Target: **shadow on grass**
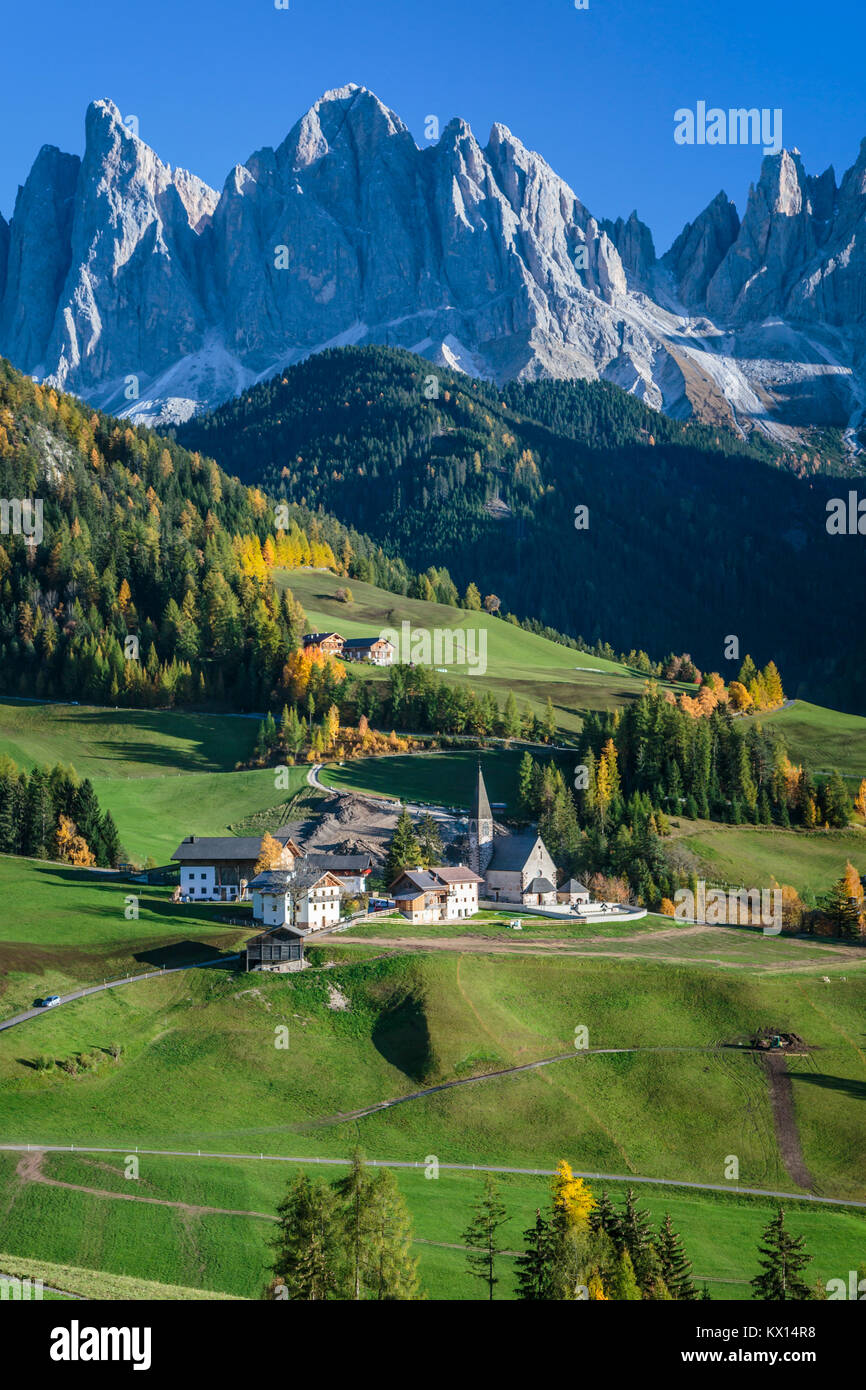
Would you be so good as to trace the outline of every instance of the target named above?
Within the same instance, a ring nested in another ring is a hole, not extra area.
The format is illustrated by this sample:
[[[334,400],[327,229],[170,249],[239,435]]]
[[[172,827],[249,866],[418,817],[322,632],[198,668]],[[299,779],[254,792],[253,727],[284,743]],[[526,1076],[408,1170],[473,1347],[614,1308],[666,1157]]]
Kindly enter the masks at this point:
[[[152,969],[167,969],[188,966],[205,966],[215,969],[237,968],[236,951],[220,951],[212,945],[202,942],[186,940],[162,946],[156,946],[134,954],[135,961]]]
[[[380,1015],[372,1031],[372,1041],[385,1060],[401,1071],[414,1082],[423,1083],[431,1073],[433,1061],[432,1045],[425,1011],[421,1000],[416,995],[407,995]]]
[[[791,1079],[795,1084],[804,1083],[812,1084],[820,1088],[845,1093],[859,1100],[866,1100],[866,1081],[859,1080],[820,1073],[798,1072],[790,1072]]]

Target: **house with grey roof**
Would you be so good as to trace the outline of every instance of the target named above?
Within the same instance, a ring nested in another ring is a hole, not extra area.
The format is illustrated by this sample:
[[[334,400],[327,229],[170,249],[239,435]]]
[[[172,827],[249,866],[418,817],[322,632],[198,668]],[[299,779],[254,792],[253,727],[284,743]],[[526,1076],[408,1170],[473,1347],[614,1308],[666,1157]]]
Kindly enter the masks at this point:
[[[353,896],[357,896],[367,891],[368,880],[373,868],[373,857],[369,854],[334,854],[310,850],[305,857],[305,863],[316,866],[323,872],[329,872],[339,879],[344,892]]]
[[[469,868],[462,866],[439,866],[423,869],[405,870],[390,887],[390,894],[400,912],[412,922],[435,922],[456,920],[474,915],[478,909],[478,889],[484,880]]]
[[[208,902],[230,902],[245,899],[248,881],[253,877],[261,853],[263,836],[202,837],[191,835],[184,839],[171,858],[180,865],[180,897],[191,901]],[[304,853],[293,837],[293,826],[285,826],[274,832],[273,838],[283,847],[279,867],[289,869]]]
[[[269,928],[284,927],[302,937],[338,925],[340,918],[341,883],[335,876],[301,860],[290,870],[279,869],[262,871],[248,884],[253,907],[253,918]]]

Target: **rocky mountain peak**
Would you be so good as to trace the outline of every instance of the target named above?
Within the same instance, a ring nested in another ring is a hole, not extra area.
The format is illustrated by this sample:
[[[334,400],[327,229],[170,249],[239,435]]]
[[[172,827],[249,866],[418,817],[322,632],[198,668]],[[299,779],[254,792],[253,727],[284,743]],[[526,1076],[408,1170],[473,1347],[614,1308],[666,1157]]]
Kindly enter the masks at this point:
[[[96,100],[87,110],[84,160],[45,146],[18,195],[11,224],[0,219],[0,350],[27,371],[145,421],[181,419],[328,345],[390,343],[497,381],[543,375],[605,377],[671,414],[757,424],[778,439],[788,437],[771,413],[788,392],[798,413],[845,425],[866,386],[866,140],[838,190],[833,169],[811,177],[795,149],[765,159],[741,220],[724,191],[716,196],[658,261],[651,232],[636,213],[611,221],[594,217],[567,183],[504,124],[495,123],[483,148],[463,119],[449,121],[437,143],[419,148],[403,121],[367,88],[351,83],[324,93],[276,148],[264,146],[232,170],[219,194],[187,170],[174,169],[128,128],[114,101]]]

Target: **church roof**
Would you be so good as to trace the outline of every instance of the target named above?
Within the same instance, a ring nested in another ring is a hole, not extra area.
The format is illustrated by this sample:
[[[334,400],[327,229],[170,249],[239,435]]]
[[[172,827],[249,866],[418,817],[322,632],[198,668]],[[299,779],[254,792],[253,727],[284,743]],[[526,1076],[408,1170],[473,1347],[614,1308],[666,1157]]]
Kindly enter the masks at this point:
[[[521,871],[525,866],[538,839],[537,834],[531,832],[518,835],[496,836],[493,842],[494,849],[489,869],[499,871]]]
[[[473,813],[476,822],[483,820],[492,820],[492,813],[484,781],[480,761],[478,771],[478,778]]]

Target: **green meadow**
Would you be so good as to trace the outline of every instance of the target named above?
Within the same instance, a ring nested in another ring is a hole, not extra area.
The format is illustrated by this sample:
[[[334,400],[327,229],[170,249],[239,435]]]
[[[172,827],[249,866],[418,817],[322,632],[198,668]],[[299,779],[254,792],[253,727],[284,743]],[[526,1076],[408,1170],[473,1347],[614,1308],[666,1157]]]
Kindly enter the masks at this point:
[[[549,696],[556,710],[559,727],[568,735],[580,731],[582,710],[620,706],[640,696],[646,678],[619,664],[560,645],[483,612],[473,612],[396,595],[356,580],[347,581],[325,570],[276,571],[277,584],[290,589],[305,609],[310,631],[338,631],[346,638],[380,634],[384,629],[400,629],[404,620],[414,629],[472,630],[486,635],[486,671],[473,676],[466,668],[454,666],[447,670],[447,680],[492,690],[503,704],[509,690],[536,712],[541,713]],[[371,679],[387,680],[387,671],[357,668]],[[347,604],[335,597],[337,590],[348,587],[354,600]]]
[[[842,875],[847,861],[853,862],[861,874],[866,874],[866,828],[852,824],[847,830],[805,831],[768,827],[721,825],[708,822],[688,822],[684,818],[674,830],[679,839],[695,856],[705,877],[714,881],[769,888],[774,882],[791,884],[802,894],[819,897]]]
[[[164,865],[186,834],[223,835],[244,818],[273,809],[278,819],[279,809],[305,782],[306,768],[289,769],[289,788],[276,790],[273,770],[235,771],[236,765],[251,758],[258,727],[257,721],[234,717],[166,711],[111,710],[71,705],[40,705],[0,700],[0,751],[26,770],[35,765],[71,764],[81,777],[90,777],[103,810],[111,810],[127,853],[141,864],[149,857]]]
[[[767,1082],[759,1060],[735,1045],[761,1025],[799,1032],[815,1050],[793,1082],[807,1164],[823,1195],[866,1197],[866,1182],[849,1157],[862,1149],[866,1055],[861,1044],[866,972],[854,966],[823,981],[824,961],[793,975],[631,958],[441,953],[346,961],[343,948],[334,968],[287,977],[246,977],[218,967],[158,978],[75,1001],[0,1035],[0,1081],[4,1094],[4,1132],[9,1142],[83,1143],[339,1157],[356,1136],[371,1155],[417,1161],[433,1152],[443,1161],[549,1167],[561,1155],[583,1170],[719,1182],[726,1154],[739,1154],[743,1184],[793,1190],[776,1147]],[[350,1121],[339,1117],[451,1080],[560,1055],[568,1058],[547,1067],[450,1088]],[[94,1068],[76,1075],[34,1067],[42,1056],[60,1063],[79,1051],[96,1057]],[[688,1049],[570,1056],[577,1026],[587,1027],[591,1048]],[[345,1013],[328,1008],[327,982],[335,982],[351,1003]],[[281,1026],[289,1028],[287,1050],[274,1045]],[[113,1042],[124,1048],[119,1062],[108,1054]]]
[[[60,1288],[98,1298],[144,1298],[259,1297],[266,1282],[273,1214],[286,1186],[302,1165],[255,1161],[140,1156],[138,1179],[127,1179],[125,1155],[48,1154],[41,1171],[50,1179],[93,1190],[85,1192],[23,1182],[14,1175],[20,1156],[0,1153],[0,1200],[9,1205],[0,1268],[43,1279]],[[748,1299],[761,1231],[775,1209],[770,1200],[640,1185],[636,1195],[657,1226],[667,1212],[682,1235],[697,1278],[718,1299]],[[481,1185],[480,1175],[440,1168],[438,1178],[426,1177],[423,1169],[394,1169],[411,1214],[423,1289],[430,1299],[478,1300],[484,1293],[467,1266],[462,1236]],[[838,1208],[816,1209],[794,1202],[785,1204],[790,1230],[804,1237],[812,1258],[809,1280],[843,1277],[862,1260],[866,1231],[864,1215]],[[508,1218],[500,1234],[506,1251],[499,1259],[497,1298],[514,1297],[515,1253],[537,1210],[549,1200],[548,1177],[502,1174],[499,1179]],[[342,1175],[343,1167],[308,1164],[305,1171],[329,1182]],[[174,1208],[117,1199],[111,1193],[186,1204]],[[616,1203],[624,1199],[626,1184],[608,1182],[605,1187]],[[603,1184],[591,1180],[591,1189],[599,1195]]]
[[[5,1017],[31,1007],[35,996],[60,993],[126,975],[213,958],[236,949],[249,932],[236,926],[221,925],[226,909],[171,904],[169,890],[148,887],[108,873],[95,873],[52,863],[0,855],[0,892],[5,906],[0,921],[0,1014]],[[244,911],[235,907],[232,916]]]
[[[798,700],[789,707],[760,717],[763,724],[780,732],[784,736],[793,762],[807,762],[813,771],[824,772],[837,768],[852,780],[866,778],[866,717],[844,713]]]

